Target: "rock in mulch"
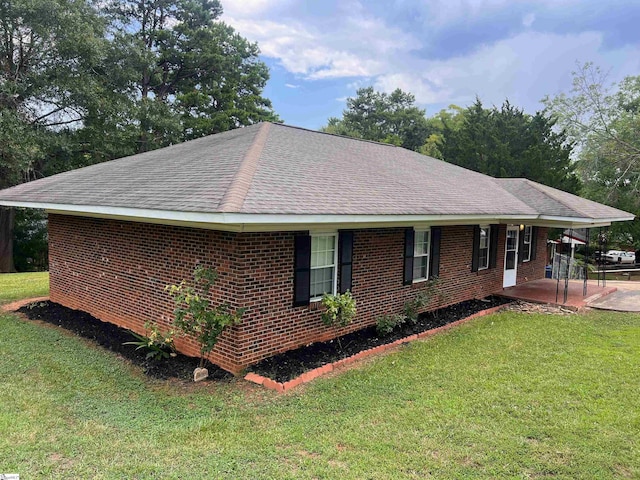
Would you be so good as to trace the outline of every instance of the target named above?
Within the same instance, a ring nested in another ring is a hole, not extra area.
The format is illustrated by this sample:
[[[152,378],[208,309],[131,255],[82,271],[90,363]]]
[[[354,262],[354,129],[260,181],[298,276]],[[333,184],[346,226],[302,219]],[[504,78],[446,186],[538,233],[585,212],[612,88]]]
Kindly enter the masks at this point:
[[[555,315],[572,315],[577,313],[577,312],[568,308],[559,305],[543,304],[534,303],[522,301],[516,301],[505,307],[504,311],[510,311],[522,313],[544,314]]]

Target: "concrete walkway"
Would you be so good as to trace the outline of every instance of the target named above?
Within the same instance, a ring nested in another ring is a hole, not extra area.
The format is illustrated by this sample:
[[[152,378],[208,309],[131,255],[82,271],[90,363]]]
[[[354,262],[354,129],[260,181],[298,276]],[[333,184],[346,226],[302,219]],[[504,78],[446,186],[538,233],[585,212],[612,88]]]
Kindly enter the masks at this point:
[[[630,312],[640,312],[640,282],[626,281],[607,281],[607,287],[615,287],[617,290],[613,293],[604,297],[599,298],[589,302],[588,306],[593,308],[607,310]]]

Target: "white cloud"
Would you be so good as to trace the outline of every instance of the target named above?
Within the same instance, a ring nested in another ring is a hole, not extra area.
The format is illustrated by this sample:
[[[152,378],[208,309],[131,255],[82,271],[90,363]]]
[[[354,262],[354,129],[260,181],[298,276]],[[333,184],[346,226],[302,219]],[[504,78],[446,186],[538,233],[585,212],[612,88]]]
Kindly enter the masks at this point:
[[[291,84],[289,83],[284,83],[285,87],[289,88],[294,89],[300,88],[300,85]]]
[[[232,17],[253,16],[263,15],[266,12],[272,11],[274,8],[285,7],[292,2],[290,0],[228,0],[223,2],[223,9],[225,14]]]
[[[523,17],[522,21],[522,25],[527,28],[530,28],[533,24],[536,18],[535,14],[531,13],[528,13]]]
[[[288,71],[308,79],[323,79],[349,77],[374,76],[384,73],[386,58],[406,51],[418,45],[417,40],[407,33],[395,28],[387,26],[382,20],[369,15],[356,3],[354,8],[346,13],[324,22],[304,23],[281,15],[278,20],[258,18],[252,13],[236,11],[237,17],[225,13],[224,20],[249,39],[258,42],[263,55],[277,60]]]
[[[445,104],[456,103],[464,106],[474,101],[477,94],[486,105],[500,105],[506,98],[530,112],[540,107],[538,102],[546,94],[556,94],[570,83],[570,73],[575,67],[577,61],[593,60],[598,64],[608,65],[607,57],[600,53],[602,34],[591,32],[575,35],[558,35],[527,32],[514,37],[486,46],[469,55],[439,61],[422,61],[402,70],[399,64],[390,65],[389,70],[375,79],[375,87],[387,93],[398,87],[414,94],[420,104]],[[634,60],[626,69],[638,68],[638,60]],[[625,52],[617,52],[617,56],[631,55],[632,47]]]
[[[492,42],[478,43],[477,49],[459,56],[434,60],[422,57],[416,53],[428,42],[429,31],[411,32],[389,23],[392,16],[381,18],[373,16],[363,4],[354,0],[340,0],[320,13],[300,13],[304,8],[290,0],[251,0],[227,5],[224,20],[234,26],[240,34],[258,43],[264,56],[274,59],[287,71],[296,76],[295,85],[307,81],[347,78],[349,95],[353,95],[357,88],[373,84],[378,90],[390,92],[397,88],[413,93],[421,105],[470,104],[477,94],[487,105],[500,104],[506,98],[530,111],[540,107],[538,101],[546,94],[554,94],[568,88],[576,61],[593,61],[604,66],[615,64],[618,68],[618,78],[638,71],[640,63],[632,48],[603,51],[603,34],[594,31],[565,35],[535,32],[536,13],[525,13],[521,20],[525,30],[517,35]],[[436,12],[428,21],[431,25],[441,25],[478,15],[486,15],[488,9],[509,9],[515,0],[433,0],[428,3],[429,13]],[[425,3],[417,4],[417,0],[396,0],[395,7],[400,8],[408,4],[426,10]],[[542,0],[536,4],[552,8],[560,3],[571,3],[578,0]]]

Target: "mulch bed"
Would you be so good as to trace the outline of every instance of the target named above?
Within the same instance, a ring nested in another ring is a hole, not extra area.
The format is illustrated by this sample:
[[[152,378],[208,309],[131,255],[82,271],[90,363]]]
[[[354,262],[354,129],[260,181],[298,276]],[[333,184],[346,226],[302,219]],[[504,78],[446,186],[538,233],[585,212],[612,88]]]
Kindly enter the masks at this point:
[[[193,380],[193,371],[199,364],[199,359],[179,354],[175,357],[167,359],[150,360],[145,358],[148,350],[144,349],[136,350],[136,345],[122,345],[126,342],[137,341],[128,330],[99,320],[85,312],[71,309],[50,301],[43,301],[21,307],[18,311],[31,320],[38,320],[61,327],[85,338],[92,340],[101,346],[118,354],[136,365],[141,367],[148,376],[160,379],[176,378],[183,380]],[[232,374],[210,363],[207,366],[209,373],[209,380],[227,380],[234,378]]]
[[[472,300],[463,302],[431,312],[420,315],[417,323],[413,324],[407,322],[389,334],[382,336],[378,335],[374,326],[340,337],[340,343],[336,340],[315,343],[268,358],[252,366],[248,370],[262,376],[270,378],[278,382],[286,382],[299,376],[305,372],[351,356],[363,351],[439,327],[470,316],[483,310],[510,303],[511,300],[494,296],[479,300]]]
[[[274,356],[249,367],[249,371],[268,377],[277,382],[285,382],[293,379],[308,371],[351,356],[363,351],[442,326],[470,316],[483,310],[508,303],[511,301],[500,297],[489,297],[482,300],[470,300],[421,315],[415,324],[406,323],[389,334],[380,337],[373,326],[341,337],[340,343],[336,340],[319,342]],[[85,312],[70,309],[50,301],[42,301],[25,306],[17,310],[30,319],[43,321],[63,328],[92,341],[103,347],[116,353],[142,368],[145,374],[158,379],[177,378],[183,380],[191,380],[199,359],[179,354],[174,358],[153,360],[146,359],[147,349],[136,350],[136,345],[124,345],[124,343],[136,340],[128,330],[99,320]],[[208,364],[209,380],[229,380],[234,376],[212,364]]]

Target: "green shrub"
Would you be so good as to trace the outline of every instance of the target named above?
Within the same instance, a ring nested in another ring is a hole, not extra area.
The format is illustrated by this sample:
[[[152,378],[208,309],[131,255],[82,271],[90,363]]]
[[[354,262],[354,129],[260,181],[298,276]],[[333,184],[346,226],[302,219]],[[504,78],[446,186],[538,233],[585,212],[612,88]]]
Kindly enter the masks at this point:
[[[322,298],[321,302],[325,309],[321,316],[322,322],[328,326],[332,326],[336,331],[336,335],[338,327],[345,327],[351,323],[356,314],[356,302],[349,290],[343,294],[329,294],[325,293]],[[339,337],[337,337],[339,347],[342,351],[342,345]]]
[[[175,355],[174,339],[175,331],[171,330],[167,332],[162,332],[157,325],[146,322],[145,325],[147,336],[144,336],[131,331],[131,335],[135,337],[138,341],[125,342],[124,345],[137,345],[136,350],[143,349],[148,349],[149,351],[146,356],[147,359],[169,358]]]
[[[174,311],[174,325],[185,335],[193,336],[200,345],[200,367],[204,366],[206,356],[214,347],[219,337],[227,327],[240,323],[245,308],[237,309],[234,313],[227,304],[213,305],[209,298],[211,288],[217,278],[217,272],[213,269],[199,265],[194,270],[192,283],[188,283],[184,280],[178,285],[167,286],[166,289],[174,300],[176,307]]]
[[[420,310],[429,305],[435,297],[440,301],[441,295],[439,293],[440,281],[438,277],[434,277],[423,283],[424,287],[418,292],[413,300],[407,301],[404,305],[404,314],[407,321],[413,324],[417,322]]]
[[[396,328],[401,325],[405,323],[406,317],[402,315],[398,314],[387,314],[376,318],[376,330],[379,335],[384,336],[388,335]]]
[[[344,327],[350,324],[356,314],[356,303],[350,291],[343,294],[324,294],[322,298],[321,302],[325,309],[321,316],[323,323],[328,326],[339,327]]]

